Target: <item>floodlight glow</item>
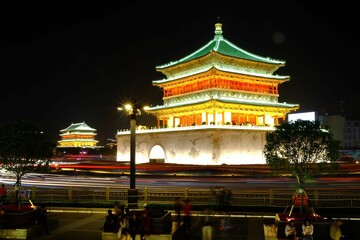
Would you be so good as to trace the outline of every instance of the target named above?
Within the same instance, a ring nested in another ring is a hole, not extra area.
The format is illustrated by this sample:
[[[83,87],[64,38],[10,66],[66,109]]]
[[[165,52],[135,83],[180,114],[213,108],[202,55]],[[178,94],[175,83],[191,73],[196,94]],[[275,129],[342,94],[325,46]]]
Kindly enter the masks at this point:
[[[125,110],[130,111],[132,109],[132,105],[128,104],[125,105]]]

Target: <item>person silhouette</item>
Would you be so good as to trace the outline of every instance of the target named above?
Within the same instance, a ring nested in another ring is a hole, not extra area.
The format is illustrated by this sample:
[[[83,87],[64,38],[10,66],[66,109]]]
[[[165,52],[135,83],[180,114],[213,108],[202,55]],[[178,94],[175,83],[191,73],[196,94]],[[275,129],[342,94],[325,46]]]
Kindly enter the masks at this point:
[[[44,226],[44,230],[46,234],[50,235],[50,233],[48,229],[47,212],[47,210],[45,206],[40,206],[38,210],[37,221],[36,219],[37,223],[38,224],[42,224]]]
[[[0,229],[5,229],[7,226],[8,219],[8,215],[4,208],[2,206],[0,209]]]
[[[296,238],[296,231],[295,222],[294,220],[290,220],[290,222],[286,225],[285,230],[286,239],[291,240],[297,239]]]
[[[132,239],[135,239],[137,234],[140,234],[141,227],[141,223],[140,219],[137,214],[138,213],[132,212],[129,219],[129,229],[131,236]]]
[[[108,215],[106,217],[103,228],[104,232],[117,232],[118,230],[118,217],[114,214],[113,213],[111,209],[107,210]]]
[[[301,239],[306,240],[313,240],[313,236],[311,235],[313,235],[314,227],[312,223],[307,219],[305,219],[304,223],[302,225],[302,232],[303,238]]]
[[[179,222],[181,221],[181,214],[182,206],[182,202],[180,197],[177,197],[174,202],[174,207],[177,219],[176,217],[176,221]]]
[[[186,231],[189,232],[191,231],[191,213],[192,207],[189,199],[185,199],[182,207],[183,213],[183,221]]]
[[[337,219],[332,223],[331,223],[330,227],[330,231],[329,236],[330,234],[330,239],[335,240],[339,240],[343,238],[343,236],[342,232],[341,227],[343,224],[342,220],[338,219]]]
[[[7,190],[4,183],[3,183],[0,189],[0,206],[3,205],[5,205],[7,196]]]
[[[209,208],[205,208],[204,211],[204,216],[202,220],[202,239],[205,240],[212,240],[213,238],[213,224],[212,213],[210,209]]]

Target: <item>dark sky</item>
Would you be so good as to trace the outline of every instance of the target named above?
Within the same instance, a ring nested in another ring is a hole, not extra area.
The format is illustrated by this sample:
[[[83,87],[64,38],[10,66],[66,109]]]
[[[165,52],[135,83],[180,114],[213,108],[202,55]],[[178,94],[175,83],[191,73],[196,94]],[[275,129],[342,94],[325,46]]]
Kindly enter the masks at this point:
[[[121,5],[67,5],[63,2],[51,5],[3,6],[0,11],[1,30],[0,53],[1,58],[0,73],[2,88],[0,99],[1,113],[0,122],[24,119],[32,121],[48,131],[55,141],[59,140],[59,130],[67,127],[72,123],[85,121],[89,126],[97,129],[97,139],[103,143],[107,138],[115,136],[117,129],[129,129],[129,118],[117,111],[117,107],[132,97],[142,104],[157,105],[162,103],[162,90],[152,85],[152,81],[164,78],[163,74],[156,71],[154,67],[182,58],[203,46],[214,37],[214,25],[218,18],[223,25],[223,37],[243,49],[258,55],[286,61],[286,65],[278,70],[277,74],[291,76],[290,81],[279,86],[280,102],[297,103],[301,105],[300,111],[315,111],[328,104],[335,103],[357,94],[359,60],[358,14],[354,5],[338,5],[315,6],[301,2],[295,3],[289,1],[269,3],[256,1],[251,3],[228,1],[194,5],[186,2],[162,4],[145,3],[129,3]],[[138,117],[138,123],[149,120],[148,116],[143,115]]]

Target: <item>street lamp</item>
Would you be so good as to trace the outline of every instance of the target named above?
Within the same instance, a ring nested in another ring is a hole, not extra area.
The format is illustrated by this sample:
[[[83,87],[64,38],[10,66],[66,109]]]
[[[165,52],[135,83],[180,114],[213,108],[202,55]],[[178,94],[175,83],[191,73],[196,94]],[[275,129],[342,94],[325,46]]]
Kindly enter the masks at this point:
[[[138,193],[136,187],[136,181],[135,183],[136,175],[136,162],[135,158],[136,154],[136,131],[135,133],[136,125],[136,115],[141,115],[141,107],[136,102],[136,100],[133,100],[129,103],[124,105],[124,107],[118,107],[118,110],[122,111],[126,111],[130,117],[130,188],[128,192],[128,205],[129,209],[131,204],[132,205],[136,206],[138,201],[137,202],[137,197]],[[144,110],[148,107],[143,107]]]

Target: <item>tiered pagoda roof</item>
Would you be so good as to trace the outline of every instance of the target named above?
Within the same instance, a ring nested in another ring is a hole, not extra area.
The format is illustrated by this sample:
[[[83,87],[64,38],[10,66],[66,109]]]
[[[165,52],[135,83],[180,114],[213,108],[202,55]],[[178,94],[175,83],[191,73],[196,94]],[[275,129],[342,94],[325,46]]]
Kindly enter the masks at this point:
[[[232,105],[233,110],[247,111],[250,109],[257,111],[265,108],[271,112],[270,115],[276,115],[279,111],[281,115],[285,115],[289,112],[299,110],[299,104],[283,103],[278,102],[278,86],[281,84],[290,80],[290,76],[280,76],[273,73],[285,64],[285,61],[257,55],[244,50],[234,44],[223,37],[222,23],[215,23],[215,34],[214,38],[202,47],[181,59],[157,66],[156,70],[166,75],[166,78],[159,80],[154,80],[153,85],[164,89],[164,105],[160,106],[153,106],[149,108],[149,112],[158,116],[172,114],[181,111],[188,112],[191,110],[183,111],[188,107],[193,107],[200,104],[217,105],[216,108],[227,108]],[[212,84],[212,80],[217,81],[217,84]],[[200,85],[202,87],[192,87]],[[226,107],[220,104],[226,104]]]
[[[62,133],[60,135],[62,139],[58,141],[58,148],[65,148],[72,147],[79,148],[77,147],[83,148],[92,147],[90,148],[98,147],[96,146],[98,142],[99,141],[95,140],[96,132],[95,134],[96,129],[89,127],[85,122],[82,122],[78,123],[73,123],[68,127],[59,131]]]

